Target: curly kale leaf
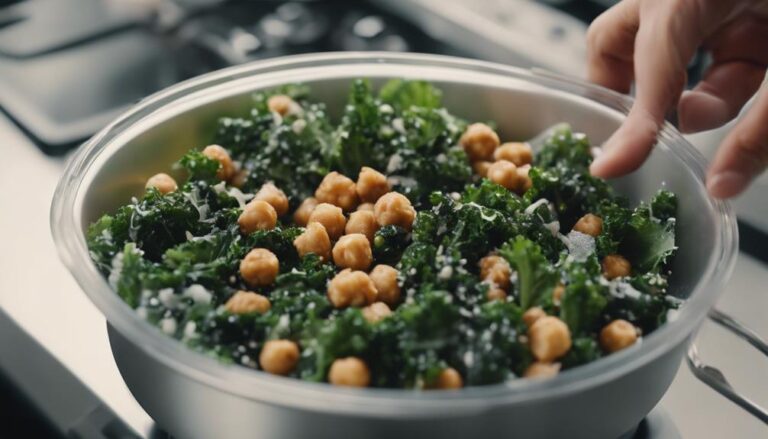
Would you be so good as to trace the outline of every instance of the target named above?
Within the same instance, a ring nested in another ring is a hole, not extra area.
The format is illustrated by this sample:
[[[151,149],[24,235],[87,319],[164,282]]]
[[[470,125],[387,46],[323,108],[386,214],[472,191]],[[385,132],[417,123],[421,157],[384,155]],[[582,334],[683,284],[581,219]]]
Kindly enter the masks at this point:
[[[581,172],[588,168],[592,161],[591,148],[589,141],[585,135],[581,133],[573,133],[572,128],[567,124],[561,124],[552,128],[550,135],[546,138],[542,147],[536,156],[534,163],[537,167],[544,168],[552,168],[563,165]]]
[[[604,313],[604,325],[615,319],[623,319],[631,322],[637,326],[646,334],[651,332],[667,321],[668,311],[679,308],[680,300],[673,296],[648,294],[634,289],[632,285],[627,284],[623,281],[618,281],[616,286]]]
[[[572,334],[590,334],[594,332],[598,325],[601,314],[608,303],[606,287],[597,281],[599,274],[599,265],[593,256],[585,262],[566,261],[563,267],[565,273],[566,283],[565,291],[561,300],[560,317],[568,326]]]
[[[375,263],[393,265],[399,261],[402,254],[405,249],[410,242],[410,234],[404,229],[395,225],[387,225],[377,230],[374,237],[372,249]]]
[[[363,317],[359,309],[349,308],[327,319],[316,319],[309,323],[301,337],[301,345],[305,353],[301,358],[298,366],[300,378],[310,381],[323,381],[331,364],[335,359],[349,356],[366,357],[367,350],[371,336],[371,327]],[[368,364],[373,364],[369,360]]]
[[[387,82],[379,91],[379,98],[382,102],[390,105],[399,110],[403,110],[408,109],[414,106],[425,108],[440,108],[442,105],[442,92],[430,83],[425,81],[394,79]]]
[[[626,234],[619,247],[619,253],[625,256],[630,262],[634,271],[639,273],[656,272],[661,268],[674,253],[676,249],[675,238],[675,221],[673,217],[663,221],[650,215],[651,211],[647,205],[642,204],[634,210],[629,221]]]
[[[132,243],[129,243],[124,246],[123,252],[117,254],[112,262],[111,272],[109,276],[109,281],[111,285],[125,302],[132,307],[138,306],[141,293],[143,289],[142,279],[146,270],[148,269],[148,262],[143,259],[143,252]]]
[[[596,213],[602,220],[602,231],[596,238],[596,249],[598,254],[601,258],[607,255],[619,253],[619,245],[625,236],[632,213],[631,209],[625,207],[623,200],[605,200],[600,205]]]
[[[501,186],[487,179],[483,179],[478,184],[470,185],[466,187],[462,196],[462,202],[467,203],[475,203],[482,206],[499,211],[508,217],[512,217],[516,213],[520,211],[523,205],[522,200],[512,192]]]
[[[598,359],[602,356],[602,352],[596,340],[592,337],[583,336],[573,339],[571,348],[561,361],[563,368],[566,369],[574,367],[594,361]]]
[[[218,161],[210,158],[202,154],[202,152],[195,150],[191,150],[184,155],[177,164],[186,169],[190,180],[201,180],[209,182],[217,182],[216,175],[221,165]]]
[[[652,216],[662,221],[666,221],[677,216],[677,198],[675,194],[666,190],[659,190],[650,202]]]
[[[542,253],[541,249],[538,245],[522,236],[518,236],[513,240],[508,242],[501,248],[500,253],[517,273],[518,280],[516,298],[522,309],[527,309],[538,304],[547,297],[551,295],[559,279],[559,275],[551,264]]]

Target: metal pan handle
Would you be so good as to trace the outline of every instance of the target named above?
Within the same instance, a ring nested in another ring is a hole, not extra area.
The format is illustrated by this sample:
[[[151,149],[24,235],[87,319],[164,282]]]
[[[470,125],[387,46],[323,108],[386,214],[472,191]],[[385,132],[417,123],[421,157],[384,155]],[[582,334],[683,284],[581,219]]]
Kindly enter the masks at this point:
[[[723,373],[718,369],[703,362],[700,358],[695,343],[691,343],[687,353],[687,363],[694,376],[704,383],[766,424],[768,424],[768,411],[751,400],[737,392],[730,384]],[[713,309],[708,314],[709,319],[725,328],[740,338],[746,341],[768,357],[768,343],[752,330],[746,327],[723,312]]]

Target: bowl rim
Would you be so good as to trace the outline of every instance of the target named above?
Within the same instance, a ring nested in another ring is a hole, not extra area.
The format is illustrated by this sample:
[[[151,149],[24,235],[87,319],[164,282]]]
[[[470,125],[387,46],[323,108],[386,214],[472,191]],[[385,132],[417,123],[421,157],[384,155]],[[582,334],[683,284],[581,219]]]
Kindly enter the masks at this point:
[[[607,382],[652,361],[686,340],[702,322],[732,271],[738,246],[736,219],[730,203],[705,196],[713,213],[717,216],[714,252],[709,261],[705,275],[699,280],[677,318],[663,325],[634,347],[564,372],[549,380],[513,380],[495,385],[468,387],[457,391],[423,392],[398,389],[348,389],[280,377],[234,365],[224,364],[191,349],[145,322],[115,293],[91,261],[85,240],[81,215],[75,206],[85,191],[82,181],[94,162],[110,143],[132,126],[181,102],[234,80],[255,77],[269,73],[318,67],[381,64],[406,68],[415,66],[451,69],[468,74],[502,75],[564,92],[610,107],[626,115],[633,102],[631,98],[592,84],[535,69],[529,70],[490,62],[438,55],[376,52],[331,52],[319,54],[297,55],[258,61],[213,72],[187,80],[149,96],[124,113],[82,145],[72,156],[56,189],[50,213],[51,231],[60,257],[90,299],[105,316],[110,328],[168,367],[206,385],[246,398],[276,405],[329,413],[381,417],[396,415],[401,417],[444,416],[486,410],[497,405],[559,397]],[[665,149],[693,173],[703,189],[706,162],[702,155],[669,124],[665,122],[660,133],[657,148]]]

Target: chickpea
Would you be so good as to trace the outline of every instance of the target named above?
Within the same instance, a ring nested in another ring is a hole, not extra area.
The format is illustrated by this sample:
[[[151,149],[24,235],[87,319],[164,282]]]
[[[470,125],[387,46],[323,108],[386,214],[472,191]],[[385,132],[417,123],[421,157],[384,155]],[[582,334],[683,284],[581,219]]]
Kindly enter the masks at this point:
[[[432,387],[438,389],[458,389],[463,387],[463,380],[461,376],[457,370],[453,368],[449,367],[441,371]]]
[[[616,319],[601,329],[599,340],[601,347],[607,352],[612,353],[628,347],[636,343],[638,337],[636,328],[628,321],[621,319]]]
[[[302,202],[296,210],[293,215],[293,219],[296,224],[300,226],[307,226],[311,214],[315,208],[319,203],[315,197],[309,197]]]
[[[328,203],[340,207],[345,211],[349,211],[353,209],[358,205],[359,201],[355,182],[349,178],[335,171],[326,175],[318,187],[315,192],[315,197],[321,203]]]
[[[475,123],[468,126],[466,130],[460,138],[460,143],[464,149],[470,161],[473,162],[481,160],[489,160],[492,158],[494,151],[499,145],[499,138],[495,131],[485,124],[481,123]]]
[[[559,305],[565,292],[565,287],[562,283],[558,283],[558,285],[554,288],[553,293],[553,302],[555,305]]]
[[[393,314],[389,307],[385,303],[381,302],[376,302],[372,304],[363,308],[362,311],[363,316],[370,324],[376,323]]]
[[[523,321],[529,329],[538,319],[546,316],[545,311],[541,307],[535,306],[537,307],[532,307],[525,311],[522,317]]]
[[[250,251],[241,262],[239,268],[240,274],[245,282],[252,287],[265,286],[272,284],[277,276],[279,269],[279,262],[275,254],[268,250],[263,248],[255,248]]]
[[[401,227],[407,230],[411,230],[413,222],[416,216],[416,212],[408,198],[396,192],[390,192],[380,197],[375,204],[374,211],[377,223],[381,226],[391,225],[393,224]]]
[[[293,371],[299,359],[300,355],[299,347],[295,342],[288,340],[270,340],[265,343],[259,357],[259,362],[262,369],[267,372],[278,375],[287,375]]]
[[[277,213],[272,205],[262,200],[252,200],[244,207],[242,212],[238,218],[238,222],[241,232],[245,234],[249,234],[257,230],[271,230],[276,226],[277,220]]]
[[[351,213],[345,227],[345,232],[347,235],[352,234],[363,234],[371,244],[373,242],[374,236],[379,227],[374,215],[372,211],[359,211]]]
[[[267,100],[267,104],[269,111],[277,113],[283,116],[289,114],[293,114],[297,113],[301,111],[301,107],[293,99],[286,95],[274,95]]]
[[[603,222],[602,219],[598,216],[588,213],[579,219],[575,225],[573,226],[573,230],[589,235],[593,237],[596,237],[601,234]]]
[[[275,210],[278,216],[286,215],[289,205],[288,199],[284,192],[278,188],[272,183],[265,183],[255,195],[254,199],[264,201],[270,204]]]
[[[486,297],[488,301],[496,301],[494,300],[502,301],[506,300],[507,294],[504,290],[493,286],[486,292]]]
[[[511,268],[505,259],[496,255],[490,255],[483,258],[479,261],[481,279],[492,283],[503,290],[507,290],[510,285]]]
[[[341,268],[349,268],[353,270],[367,270],[372,262],[373,257],[369,240],[364,234],[357,233],[342,236],[334,246],[332,251],[334,263]]]
[[[551,362],[567,353],[571,346],[571,337],[570,332],[566,324],[558,318],[553,316],[544,316],[536,320],[528,330],[528,334],[531,351],[536,359],[543,362]]]
[[[331,242],[324,226],[318,222],[313,222],[308,225],[303,233],[294,239],[293,243],[299,255],[303,257],[309,253],[313,253],[317,255],[324,261],[330,260],[331,254]]]
[[[247,181],[249,177],[249,173],[246,169],[237,170],[229,181],[231,185],[238,188],[242,188]]]
[[[331,384],[339,386],[358,387],[367,387],[370,383],[370,372],[368,366],[361,359],[354,357],[348,357],[335,360],[332,364],[328,375],[328,379]]]
[[[167,194],[174,191],[178,188],[176,181],[172,177],[165,173],[158,173],[149,178],[146,183],[145,188],[155,187],[162,195]]]
[[[495,160],[507,160],[519,167],[533,162],[533,153],[529,144],[517,142],[509,142],[503,144],[495,150],[493,156]]]
[[[344,232],[346,223],[346,219],[342,211],[339,207],[326,203],[320,203],[315,208],[310,215],[308,221],[309,223],[318,222],[324,226],[329,236],[333,240],[338,239]]]
[[[517,172],[517,167],[512,162],[504,160],[500,160],[495,162],[494,162],[488,170],[487,174],[487,178],[493,182],[513,191],[517,189],[519,178]]]
[[[221,180],[228,180],[235,174],[235,166],[227,150],[218,145],[209,145],[202,150],[202,154],[211,159],[219,162],[220,166],[217,172],[217,177]]]
[[[527,378],[551,378],[555,376],[559,373],[561,367],[560,363],[556,363],[534,362],[526,368],[523,375]]]
[[[472,163],[472,168],[474,172],[482,178],[486,178],[489,170],[493,163],[493,162],[481,160],[482,161],[477,161]]]
[[[369,276],[373,283],[377,291],[378,299],[390,306],[394,306],[400,301],[401,293],[398,283],[398,271],[394,268],[388,265],[380,264],[374,267]]]
[[[261,314],[265,313],[271,309],[271,304],[268,298],[262,295],[252,292],[239,290],[226,302],[225,309],[232,314],[244,314],[257,313]]]
[[[369,202],[368,202],[360,204],[357,208],[357,211],[368,211],[373,212],[374,210],[374,204]]]
[[[375,302],[377,298],[377,290],[372,280],[365,272],[359,271],[353,271],[347,268],[338,273],[329,283],[327,293],[329,299],[335,308],[344,308],[350,306],[357,307],[361,307]]]
[[[605,256],[602,262],[602,269],[603,275],[606,279],[610,280],[621,277],[629,276],[631,273],[631,263],[625,258],[623,256],[614,254]]]
[[[522,195],[529,190],[532,186],[532,179],[529,177],[530,165],[525,165],[517,168],[518,180],[518,185],[515,191],[518,195]]]
[[[362,167],[356,184],[356,190],[359,197],[363,202],[375,203],[380,197],[390,191],[390,186],[385,176],[377,171],[369,167]]]

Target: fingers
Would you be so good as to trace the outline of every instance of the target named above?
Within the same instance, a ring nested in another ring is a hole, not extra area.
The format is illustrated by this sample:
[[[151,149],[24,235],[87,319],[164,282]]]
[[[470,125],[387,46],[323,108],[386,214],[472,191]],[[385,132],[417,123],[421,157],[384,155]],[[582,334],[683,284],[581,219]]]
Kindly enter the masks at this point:
[[[756,176],[760,174],[768,165],[768,85],[764,85],[759,92],[752,107],[734,128],[724,140],[715,157],[708,173],[707,182],[707,189],[712,196],[718,198],[730,198],[742,192]]]
[[[591,81],[623,93],[629,92],[633,76],[633,59],[635,38],[639,25],[638,0],[625,0],[605,12],[592,22],[589,28],[587,36],[588,56],[588,76]]]

